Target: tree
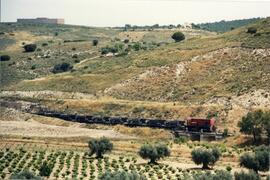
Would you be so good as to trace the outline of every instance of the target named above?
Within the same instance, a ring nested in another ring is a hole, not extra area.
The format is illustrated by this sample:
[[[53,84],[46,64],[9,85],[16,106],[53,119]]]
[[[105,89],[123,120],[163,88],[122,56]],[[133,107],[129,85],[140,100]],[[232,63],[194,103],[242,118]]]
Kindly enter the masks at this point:
[[[235,172],[234,176],[235,178],[235,180],[259,180],[261,179],[260,176],[253,171],[248,171],[250,172],[246,173],[242,171],[240,172]]]
[[[52,167],[51,166],[46,163],[48,162],[44,162],[41,166],[39,170],[39,171],[40,176],[46,176],[46,177],[50,176],[50,175],[52,171]]]
[[[96,38],[95,40],[92,41],[93,46],[97,46],[99,42]]]
[[[171,38],[175,40],[175,42],[179,42],[185,39],[185,35],[181,32],[176,32],[170,37],[173,37]]]
[[[23,171],[17,174],[13,174],[10,178],[12,180],[16,180],[20,179],[21,180],[26,179],[37,180],[41,180],[41,177],[35,175],[31,172],[27,171]]]
[[[270,142],[270,111],[267,112],[266,111],[263,115],[263,117],[262,120],[263,118],[262,122],[263,128],[266,132],[269,142]]]
[[[256,142],[260,137],[262,131],[263,113],[261,110],[258,110],[254,112],[250,112],[245,116],[242,119],[238,124],[238,125],[240,128],[240,132],[247,134],[252,134],[254,142]]]
[[[240,165],[252,170],[253,170],[257,173],[259,171],[268,171],[269,169],[269,160],[270,148],[263,145],[256,148],[254,153],[247,153],[243,154],[240,158]]]
[[[156,161],[167,156],[170,156],[170,151],[168,147],[166,145],[162,144],[150,145],[152,144],[145,144],[140,148],[139,152],[138,152],[140,156],[144,159],[150,159],[150,162],[148,163],[156,163]]]
[[[89,153],[91,157],[95,153],[97,158],[102,158],[105,153],[110,152],[111,152],[113,148],[113,144],[110,141],[110,140],[104,137],[103,137],[99,139],[93,139],[88,142],[88,144],[90,152]]]
[[[203,169],[209,169],[208,165],[214,165],[216,161],[218,161],[221,154],[219,150],[216,148],[211,149],[211,150],[200,148],[201,149],[196,149],[191,152],[192,158],[193,161],[197,164],[203,164],[202,170]]]
[[[23,47],[26,53],[27,52],[34,52],[36,50],[37,46],[36,44],[28,44]]]
[[[100,178],[102,180],[146,180],[146,177],[137,173],[133,171],[131,172],[121,171],[117,171],[115,172],[107,172],[103,174]]]
[[[0,61],[9,61],[11,59],[9,55],[4,55],[0,56]]]

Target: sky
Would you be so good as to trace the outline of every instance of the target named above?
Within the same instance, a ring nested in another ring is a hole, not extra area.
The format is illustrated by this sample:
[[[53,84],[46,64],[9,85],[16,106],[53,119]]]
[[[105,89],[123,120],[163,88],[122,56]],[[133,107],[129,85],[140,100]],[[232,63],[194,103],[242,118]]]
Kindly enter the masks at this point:
[[[1,8],[2,22],[14,22],[18,18],[34,18],[38,17],[59,18],[64,18],[66,24],[84,25],[91,26],[122,26],[126,24],[139,25],[151,25],[156,24],[165,25],[172,24],[176,25],[191,22],[196,23],[211,22],[223,20],[230,20],[257,17],[266,17],[270,16],[270,0],[188,0],[1,0],[2,4]]]

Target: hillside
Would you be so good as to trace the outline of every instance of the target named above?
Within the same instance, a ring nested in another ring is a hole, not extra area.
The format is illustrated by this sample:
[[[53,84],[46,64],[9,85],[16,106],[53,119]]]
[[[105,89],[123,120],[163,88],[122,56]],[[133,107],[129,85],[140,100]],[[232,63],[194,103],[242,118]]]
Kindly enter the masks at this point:
[[[194,25],[196,26],[196,27],[210,31],[220,32],[224,32],[231,31],[233,29],[239,28],[239,27],[247,25],[251,23],[253,23],[259,20],[261,18],[251,18],[249,19],[244,19],[228,21],[223,20],[218,22],[204,23]]]
[[[220,123],[226,127],[229,122],[237,123],[241,115],[245,114],[249,108],[269,108],[270,56],[270,17],[223,34],[216,35],[205,31],[180,29],[186,34],[187,40],[180,43],[173,43],[170,38],[171,34],[179,29],[166,30],[161,38],[159,30],[148,32],[120,32],[114,29],[92,29],[72,27],[62,27],[66,32],[61,33],[58,27],[47,34],[42,33],[38,35],[26,29],[18,28],[18,31],[14,31],[15,36],[3,35],[16,41],[16,46],[10,45],[0,54],[11,54],[12,61],[6,62],[1,62],[1,89],[7,91],[27,91],[20,97],[33,99],[49,91],[60,92],[76,92],[85,93],[80,98],[66,99],[60,103],[56,100],[62,96],[54,97],[52,102],[45,102],[53,108],[64,108],[68,105],[71,111],[82,112],[89,112],[102,115],[122,115],[136,117],[161,117],[171,119],[192,116],[200,116],[217,115]],[[111,46],[127,38],[132,39],[124,47],[132,46],[137,41],[141,42],[146,48],[136,51],[130,51],[127,55],[111,56],[100,56],[100,47]],[[18,42],[25,41],[21,37],[25,33],[41,46],[42,42],[52,39],[52,43],[42,48],[41,52],[23,53]],[[53,66],[62,62],[67,62],[73,65],[73,70],[68,72],[56,74],[51,72]],[[91,45],[92,36],[99,39],[100,43],[97,48]],[[257,33],[253,34],[247,33],[248,26],[257,28]],[[87,41],[63,43],[67,38],[72,40],[77,39],[86,39]],[[49,58],[42,58],[41,54],[49,53]],[[152,42],[157,36],[161,39],[157,40],[162,43]],[[3,96],[12,96],[12,93],[2,93]],[[59,36],[54,36],[54,31],[59,31]],[[78,58],[72,58],[73,54],[78,54]],[[35,94],[27,93],[29,91],[37,92]],[[39,98],[45,101],[46,96]],[[229,128],[235,129],[236,125]],[[30,68],[36,64],[36,68]],[[79,32],[80,36],[75,36]]]

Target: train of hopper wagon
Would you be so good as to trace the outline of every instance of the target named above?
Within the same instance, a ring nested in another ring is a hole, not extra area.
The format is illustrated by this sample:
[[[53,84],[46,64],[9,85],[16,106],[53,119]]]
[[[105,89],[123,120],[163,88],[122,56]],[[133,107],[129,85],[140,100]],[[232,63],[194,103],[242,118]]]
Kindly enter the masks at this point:
[[[131,127],[143,127],[160,128],[167,129],[175,131],[179,131],[200,132],[215,132],[216,130],[215,119],[213,118],[209,119],[199,118],[190,117],[185,120],[173,120],[151,119],[139,118],[117,117],[111,117],[103,116],[105,117],[86,115],[72,114],[68,114],[61,112],[45,110],[38,110],[40,111],[33,113],[44,116],[53,117],[69,121],[71,121],[83,123],[90,123],[110,125],[123,125]]]

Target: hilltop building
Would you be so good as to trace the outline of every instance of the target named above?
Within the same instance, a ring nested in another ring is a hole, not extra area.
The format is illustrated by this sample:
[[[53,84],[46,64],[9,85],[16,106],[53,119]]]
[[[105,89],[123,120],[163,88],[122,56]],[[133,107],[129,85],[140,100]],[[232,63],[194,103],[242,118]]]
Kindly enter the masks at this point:
[[[29,19],[17,19],[17,23],[29,23],[44,24],[64,24],[64,19],[52,19],[41,17],[43,18]]]

